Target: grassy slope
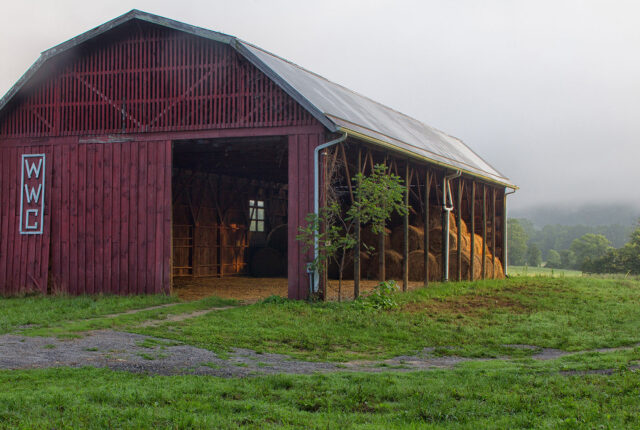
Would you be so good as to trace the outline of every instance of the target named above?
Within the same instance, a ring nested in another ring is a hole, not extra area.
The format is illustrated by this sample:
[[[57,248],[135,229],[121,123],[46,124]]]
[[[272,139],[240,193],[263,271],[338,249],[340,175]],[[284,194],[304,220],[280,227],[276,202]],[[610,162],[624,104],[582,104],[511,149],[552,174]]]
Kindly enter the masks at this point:
[[[440,352],[472,356],[522,355],[530,352],[502,346],[506,344],[526,344],[570,350],[577,350],[635,344],[640,341],[640,282],[583,278],[548,278],[539,277],[467,283],[436,284],[432,287],[397,296],[402,305],[398,310],[378,312],[365,308],[357,303],[310,304],[302,302],[279,304],[256,304],[213,313],[185,321],[131,331],[178,340],[217,351],[235,347],[244,347],[266,352],[278,352],[313,360],[338,360],[382,358],[415,353],[425,347],[440,347]]]

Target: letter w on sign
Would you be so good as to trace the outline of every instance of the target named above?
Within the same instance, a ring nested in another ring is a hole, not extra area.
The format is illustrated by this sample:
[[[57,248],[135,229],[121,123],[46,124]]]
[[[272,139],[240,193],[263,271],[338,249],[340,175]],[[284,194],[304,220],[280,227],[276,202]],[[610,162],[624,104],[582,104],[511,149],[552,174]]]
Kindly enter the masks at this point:
[[[23,154],[21,160],[21,176],[20,199],[20,234],[43,234],[43,229],[45,192],[45,180],[46,158],[45,154]]]

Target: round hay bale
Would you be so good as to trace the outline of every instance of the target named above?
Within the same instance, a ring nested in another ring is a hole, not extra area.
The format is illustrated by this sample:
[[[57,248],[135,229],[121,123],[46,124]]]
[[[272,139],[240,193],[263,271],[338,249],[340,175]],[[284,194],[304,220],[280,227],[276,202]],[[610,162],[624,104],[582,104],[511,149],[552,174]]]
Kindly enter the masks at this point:
[[[402,278],[402,256],[399,252],[392,250],[385,250],[385,274],[386,279],[393,279],[397,280]],[[366,268],[366,277],[369,279],[378,279],[379,269],[379,261],[378,254],[372,254],[369,259]]]
[[[354,280],[354,264],[353,255],[351,252],[349,256],[348,254],[345,259],[345,264],[343,272],[343,280]],[[329,279],[339,279],[339,266],[337,262],[332,259],[328,266],[328,275]],[[360,252],[361,270],[361,278],[365,272],[365,267],[367,267],[370,256],[366,252],[362,251]]]
[[[423,249],[424,239],[424,229],[414,226],[408,226],[409,252],[420,249]],[[391,235],[391,249],[401,253],[403,249],[404,237],[404,226],[401,225],[394,228]]]
[[[375,234],[369,225],[361,230],[361,242],[369,247],[371,247],[375,250],[379,249],[379,234]],[[384,243],[385,249],[391,249],[391,230],[385,227],[385,232]]]
[[[251,275],[255,277],[276,277],[285,275],[286,269],[286,261],[278,250],[268,247],[257,249],[251,258],[250,269]]]
[[[457,280],[457,250],[452,250],[449,254],[449,280],[453,281]],[[468,279],[469,271],[469,255],[462,252],[462,261],[461,268],[462,266],[461,279],[463,280]],[[440,273],[442,273],[442,266],[443,262],[441,256],[437,256],[437,263],[440,269]]]
[[[424,281],[425,270],[424,261],[424,250],[416,250],[409,253],[409,281]],[[441,270],[434,255],[429,252],[428,257],[429,280],[441,280]]]
[[[442,226],[432,228],[429,232],[429,251],[437,255],[442,253],[443,246],[442,239]],[[457,231],[450,228],[449,233],[449,250],[457,249]]]
[[[282,254],[286,256],[288,247],[288,229],[287,224],[281,224],[272,229],[269,233],[266,242],[268,247],[278,250]]]

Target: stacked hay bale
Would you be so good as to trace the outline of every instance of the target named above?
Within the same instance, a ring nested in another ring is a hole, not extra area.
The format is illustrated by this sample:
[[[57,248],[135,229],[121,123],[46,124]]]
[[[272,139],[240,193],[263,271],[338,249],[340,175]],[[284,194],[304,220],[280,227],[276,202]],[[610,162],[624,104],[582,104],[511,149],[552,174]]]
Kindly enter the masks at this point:
[[[424,226],[409,226],[408,232],[409,264],[409,281],[424,281],[424,253],[428,252],[429,279],[433,281],[442,280],[442,224],[440,216],[433,216],[429,223],[429,250],[424,250]],[[454,213],[449,213],[449,280],[457,279],[458,261],[457,257],[459,245],[461,252],[461,269],[462,279],[469,279],[469,272],[471,256],[471,233],[463,219],[460,226],[460,243],[458,244],[458,227]],[[402,278],[404,235],[404,226],[395,226],[391,231],[386,230],[385,243],[385,278],[398,280]],[[372,233],[370,228],[363,228],[361,235],[362,243],[377,250],[370,255],[363,250],[361,254],[361,276],[365,279],[378,279],[379,269],[379,257],[378,250],[379,236]],[[493,257],[487,244],[485,252],[485,278],[504,278],[504,271],[500,260],[496,256],[494,272]],[[482,257],[483,241],[480,235],[474,233],[474,252],[473,279],[482,279]],[[353,279],[353,258],[344,272],[344,279]],[[337,271],[334,267],[330,272],[330,277],[337,277]],[[432,207],[431,213],[440,214],[440,208]]]

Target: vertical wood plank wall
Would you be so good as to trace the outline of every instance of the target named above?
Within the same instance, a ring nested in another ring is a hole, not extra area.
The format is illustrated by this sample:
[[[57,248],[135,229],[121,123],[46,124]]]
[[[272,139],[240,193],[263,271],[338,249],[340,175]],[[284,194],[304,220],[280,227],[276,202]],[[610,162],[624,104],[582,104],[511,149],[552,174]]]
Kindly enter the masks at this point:
[[[300,242],[296,240],[298,226],[305,225],[305,218],[307,214],[313,211],[314,187],[313,179],[314,167],[314,148],[322,143],[322,133],[289,135],[288,144],[289,169],[288,180],[289,192],[288,215],[288,297],[295,299],[303,299],[308,297],[309,287],[309,279],[304,265],[313,258],[313,251],[303,252],[303,247]]]
[[[11,146],[0,147],[0,294],[11,295],[20,294],[35,291],[47,292],[47,275],[49,263],[49,254],[51,207],[51,187],[46,185],[51,183],[52,176],[51,161],[51,147],[40,143],[22,145],[21,147]],[[43,234],[36,234],[26,235],[20,234],[20,224],[21,168],[22,154],[46,154],[45,183],[46,189],[44,207]]]
[[[9,203],[0,206],[0,293],[7,295],[33,290],[82,294],[110,293],[119,294],[169,293],[171,196],[171,149],[169,141],[78,144],[77,138],[63,138],[45,146],[8,146],[1,149],[0,201]],[[46,153],[45,221],[43,235],[20,235],[18,231],[20,158],[23,153]],[[49,278],[49,256],[51,256],[51,273]]]

